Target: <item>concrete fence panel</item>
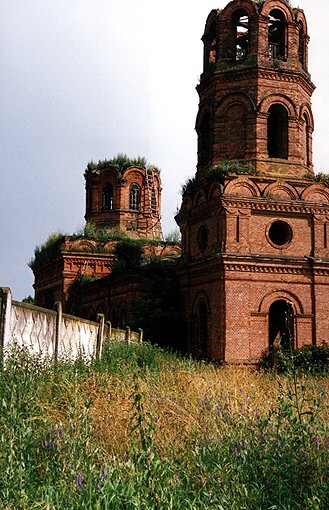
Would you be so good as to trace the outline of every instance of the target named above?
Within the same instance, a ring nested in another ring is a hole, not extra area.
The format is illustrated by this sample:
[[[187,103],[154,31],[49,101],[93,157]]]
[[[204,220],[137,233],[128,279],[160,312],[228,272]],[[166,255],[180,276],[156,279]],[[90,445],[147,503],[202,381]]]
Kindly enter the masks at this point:
[[[10,289],[6,288],[0,288],[0,352],[1,356],[13,344],[27,348],[29,352],[42,356],[62,359],[64,358],[75,359],[81,354],[89,358],[101,356],[104,336],[114,340],[130,342],[142,342],[143,331],[132,332],[128,326],[126,330],[112,329],[111,323],[105,323],[103,314],[98,314],[98,323],[62,313],[62,303],[56,303],[56,311],[46,309],[12,300]]]

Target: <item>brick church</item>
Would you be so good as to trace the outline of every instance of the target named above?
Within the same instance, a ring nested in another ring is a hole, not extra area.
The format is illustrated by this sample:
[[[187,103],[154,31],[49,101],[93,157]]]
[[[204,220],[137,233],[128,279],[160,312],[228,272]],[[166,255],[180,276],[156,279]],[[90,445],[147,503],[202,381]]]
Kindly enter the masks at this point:
[[[196,357],[233,362],[254,362],[273,345],[300,347],[306,344],[320,345],[328,341],[329,257],[328,233],[329,211],[329,190],[325,180],[314,174],[312,159],[313,121],[311,99],[314,88],[308,69],[308,36],[306,20],[302,9],[292,8],[288,0],[233,0],[224,9],[211,11],[206,22],[203,38],[204,49],[203,72],[198,86],[199,106],[196,122],[198,141],[198,162],[195,176],[184,185],[182,204],[176,218],[182,237],[181,256],[175,266],[187,327],[187,350]],[[86,175],[86,220],[101,228],[121,227],[128,235],[161,240],[159,175],[134,164],[120,173],[112,164],[90,168]],[[70,285],[82,267],[93,267],[93,273],[103,278],[85,287],[79,311],[88,316],[88,309],[104,306],[109,320],[123,301],[126,314],[132,300],[142,294],[145,281],[138,271],[124,275],[119,281],[111,280],[111,246],[103,246],[103,253],[98,253],[94,241],[67,238],[60,257],[34,268],[37,305],[41,304],[48,291],[53,291],[52,299],[68,299]],[[167,247],[160,242],[156,248],[150,243],[146,250],[157,250],[157,255],[178,258],[179,247]]]
[[[198,163],[195,178],[186,185],[182,206],[176,219],[182,234],[182,258],[179,274],[187,318],[190,351],[195,354],[228,361],[255,361],[275,342],[286,344],[292,341],[294,347],[310,344],[318,345],[328,341],[329,259],[328,231],[329,211],[329,190],[325,184],[315,180],[312,161],[312,142],[313,122],[311,99],[314,88],[308,70],[308,41],[307,24],[303,11],[284,0],[233,0],[222,10],[213,10],[208,16],[203,37],[204,49],[203,73],[197,89],[200,98],[196,126],[198,137]]]

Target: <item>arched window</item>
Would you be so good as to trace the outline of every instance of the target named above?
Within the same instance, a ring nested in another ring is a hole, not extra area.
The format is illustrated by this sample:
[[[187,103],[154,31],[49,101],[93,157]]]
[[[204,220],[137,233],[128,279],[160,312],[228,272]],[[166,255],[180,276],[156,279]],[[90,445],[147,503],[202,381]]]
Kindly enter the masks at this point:
[[[307,71],[307,66],[306,61],[307,63],[306,54],[307,50],[306,49],[306,37],[303,24],[304,23],[300,22],[298,23],[299,35],[298,56],[303,69]]]
[[[216,62],[217,56],[217,47],[216,28],[216,24],[217,23],[213,22],[210,27],[209,31],[204,37],[204,69],[207,70],[210,66]]]
[[[288,159],[288,113],[285,107],[279,104],[274,104],[269,108],[268,125],[268,153],[270,158],[277,158]]]
[[[286,20],[283,12],[277,9],[275,9],[270,12],[269,16],[268,31],[269,52],[270,56],[273,60],[285,60],[287,56],[286,53]]]
[[[293,347],[294,339],[293,309],[290,302],[281,299],[276,301],[270,306],[269,313],[269,347],[280,346],[285,349]]]
[[[91,211],[92,209],[92,203],[93,195],[92,190],[90,187],[87,192],[87,196],[86,194],[87,200],[87,211]]]
[[[305,164],[308,168],[311,164],[310,151],[310,133],[309,122],[308,118],[306,114],[305,113],[303,117],[304,119],[304,158]]]
[[[211,158],[211,124],[209,112],[203,116],[198,133],[198,159],[200,165],[206,165],[210,162]]]
[[[225,130],[225,145],[224,143],[225,157],[228,159],[243,159],[245,156],[245,146],[246,142],[245,129],[246,131],[245,112],[244,107],[240,104],[233,104],[227,109],[225,117],[226,117]]]
[[[109,210],[113,209],[113,188],[112,184],[106,184],[103,189],[102,194],[102,208],[105,210]]]
[[[129,208],[132,210],[138,211],[140,209],[140,205],[141,191],[140,186],[136,183],[132,183],[130,187],[129,204]]]
[[[248,54],[249,32],[249,20],[247,12],[244,10],[239,10],[234,13],[232,20],[234,32],[235,48],[235,60],[237,61],[244,60]]]

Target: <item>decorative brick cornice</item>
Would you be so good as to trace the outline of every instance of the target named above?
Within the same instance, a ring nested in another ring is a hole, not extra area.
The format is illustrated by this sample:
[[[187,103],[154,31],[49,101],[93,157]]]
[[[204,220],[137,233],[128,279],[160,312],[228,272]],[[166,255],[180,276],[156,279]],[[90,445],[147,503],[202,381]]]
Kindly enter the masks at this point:
[[[290,202],[278,202],[271,199],[257,199],[246,197],[237,198],[233,197],[223,196],[221,198],[222,204],[224,208],[230,207],[242,209],[249,209],[261,211],[294,213],[309,214],[322,214],[329,213],[329,204],[311,203],[288,201]]]

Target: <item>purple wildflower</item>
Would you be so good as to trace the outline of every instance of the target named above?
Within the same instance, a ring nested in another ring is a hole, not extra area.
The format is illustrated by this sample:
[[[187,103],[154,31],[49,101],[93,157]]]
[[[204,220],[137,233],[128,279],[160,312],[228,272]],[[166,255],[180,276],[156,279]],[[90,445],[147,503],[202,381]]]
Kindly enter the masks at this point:
[[[105,480],[107,475],[107,470],[105,466],[102,470],[102,475],[104,480]]]
[[[311,441],[315,446],[319,446],[320,442],[319,437],[317,435],[313,435],[315,436],[312,436]]]
[[[305,450],[300,450],[300,452],[299,452],[301,456],[305,459],[308,459],[309,455],[308,454]]]
[[[81,473],[79,473],[76,478],[76,485],[79,489],[81,487],[83,482],[83,478]]]

